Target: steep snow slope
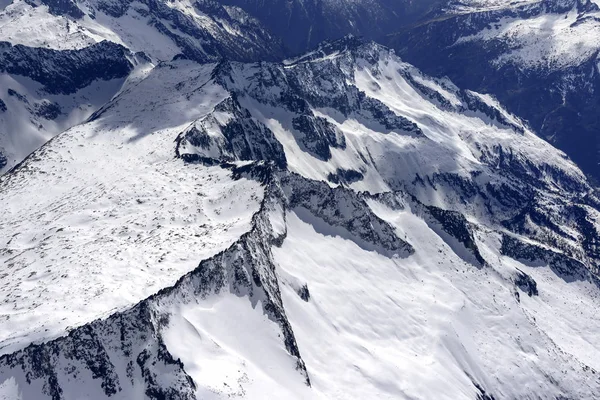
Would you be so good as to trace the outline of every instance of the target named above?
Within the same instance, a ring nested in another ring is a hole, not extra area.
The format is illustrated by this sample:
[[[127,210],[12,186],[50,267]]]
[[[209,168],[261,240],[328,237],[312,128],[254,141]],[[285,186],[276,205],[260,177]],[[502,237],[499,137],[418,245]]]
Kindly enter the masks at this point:
[[[50,269],[51,289],[69,284],[69,296],[51,295],[65,311],[41,316],[31,310],[20,315],[36,322],[35,332],[6,314],[0,325],[5,335],[0,363],[0,393],[11,398],[268,398],[431,398],[464,399],[565,398],[594,399],[600,388],[597,327],[600,202],[579,169],[488,96],[456,88],[449,80],[428,78],[381,46],[346,38],[284,63],[221,63],[202,66],[186,59],[162,63],[95,113],[89,121],[56,137],[1,180],[3,201],[16,206],[2,217],[2,232],[25,231],[6,245],[5,258]],[[59,275],[73,266],[48,261],[59,257],[98,273],[81,279]],[[8,261],[3,264],[2,285],[30,272]],[[29,275],[20,287],[23,297],[44,296]],[[29,198],[42,188],[48,191],[57,209]],[[91,284],[121,288],[97,294],[84,291]],[[101,298],[103,309],[83,305]],[[72,245],[47,248],[45,242]],[[134,276],[123,276],[125,262]],[[11,245],[21,250],[10,256]]]
[[[512,112],[527,120],[539,135],[567,153],[586,173],[598,179],[600,171],[600,142],[597,134],[598,128],[597,112],[599,103],[598,53],[600,49],[597,39],[600,27],[600,10],[597,4],[590,0],[509,1],[469,1],[449,2],[446,7],[433,13],[425,20],[388,37],[386,42],[399,51],[402,57],[429,74],[448,77],[461,87],[494,95]]]
[[[310,301],[306,304],[290,286],[284,286],[283,298],[315,391],[323,393],[326,398],[407,398],[474,399],[481,394],[475,383],[497,398],[558,398],[562,395],[577,398],[593,398],[598,386],[593,375],[586,376],[584,363],[597,370],[597,360],[588,355],[599,343],[590,333],[598,328],[593,315],[599,301],[596,286],[579,282],[569,284],[535,267],[528,267],[505,257],[497,258],[498,248],[477,244],[490,262],[489,268],[479,269],[466,262],[410,209],[400,211],[372,202],[379,214],[393,222],[401,236],[415,246],[415,256],[405,259],[389,258],[375,252],[366,251],[341,235],[331,234],[300,213],[293,212],[287,215],[288,235],[282,247],[274,250],[283,279],[305,283],[310,291]],[[532,298],[521,292],[519,297],[506,279],[516,272],[518,267],[538,281],[540,295]],[[568,378],[550,384],[546,376],[559,376],[563,371]],[[564,318],[573,322],[556,327],[551,320]],[[551,372],[561,364],[561,373]],[[559,295],[564,290],[568,290],[569,296]],[[591,384],[592,390],[582,389]]]

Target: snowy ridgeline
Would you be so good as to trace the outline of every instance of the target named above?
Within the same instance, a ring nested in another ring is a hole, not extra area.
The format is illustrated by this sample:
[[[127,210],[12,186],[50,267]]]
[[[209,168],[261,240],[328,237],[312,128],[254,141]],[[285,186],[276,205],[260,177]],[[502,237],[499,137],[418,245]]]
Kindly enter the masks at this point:
[[[491,97],[459,89],[449,81],[429,78],[381,47],[347,38],[285,63],[248,64],[229,62],[202,65],[184,59],[144,68],[84,124],[71,128],[28,157],[18,168],[0,178],[0,200],[7,211],[0,215],[3,300],[0,311],[0,399],[258,398],[368,398],[473,399],[564,398],[593,399],[600,390],[598,339],[600,203],[580,171],[560,152],[538,138]]]
[[[16,0],[6,4],[0,0],[0,113],[0,173],[5,173],[58,133],[83,122],[127,85],[135,84],[141,71],[179,56],[203,62],[223,58],[247,61],[279,59],[283,56],[282,44],[263,28],[259,22],[236,7],[226,7],[211,1],[183,1],[164,2],[159,0],[125,1],[88,0],[76,2],[69,0],[46,0],[38,2]]]

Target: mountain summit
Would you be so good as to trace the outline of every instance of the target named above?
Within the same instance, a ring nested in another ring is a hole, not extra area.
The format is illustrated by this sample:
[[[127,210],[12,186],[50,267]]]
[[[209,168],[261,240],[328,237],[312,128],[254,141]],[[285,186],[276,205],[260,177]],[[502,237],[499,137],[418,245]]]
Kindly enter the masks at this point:
[[[360,398],[479,399],[554,398],[594,399],[600,390],[598,322],[599,287],[600,200],[582,172],[564,154],[536,136],[522,120],[505,110],[494,97],[459,88],[449,80],[427,76],[383,46],[349,36],[283,62],[201,61],[179,57],[155,65],[126,57],[130,74],[116,94],[84,122],[65,130],[0,179],[1,224],[0,257],[6,272],[1,276],[0,393],[10,399]]]

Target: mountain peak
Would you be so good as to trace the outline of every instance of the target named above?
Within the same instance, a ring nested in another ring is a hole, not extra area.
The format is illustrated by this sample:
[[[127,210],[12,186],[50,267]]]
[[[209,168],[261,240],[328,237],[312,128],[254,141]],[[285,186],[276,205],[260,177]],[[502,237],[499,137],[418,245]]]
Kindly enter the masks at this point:
[[[448,398],[457,400],[543,398],[595,400],[600,392],[600,197],[579,167],[534,131],[559,133],[573,140],[597,124],[597,11],[578,13],[574,0],[466,0],[459,2],[438,0],[77,0],[0,0],[0,164],[0,182],[0,400],[271,398],[282,399]],[[385,47],[371,39],[403,26],[406,46]],[[296,51],[309,45],[314,49],[285,62],[281,38]],[[429,74],[406,61],[411,55],[428,67]],[[526,112],[546,106],[550,114]],[[506,95],[519,99],[506,108]]]
[[[362,37],[349,34],[342,38],[335,40],[331,40],[325,41],[320,44],[315,49],[295,58],[289,59],[284,62],[287,66],[297,63],[309,62],[321,59],[330,58],[335,58],[341,56],[350,57],[354,59],[359,58],[364,58],[374,62],[382,52],[393,53],[393,51],[373,41]]]

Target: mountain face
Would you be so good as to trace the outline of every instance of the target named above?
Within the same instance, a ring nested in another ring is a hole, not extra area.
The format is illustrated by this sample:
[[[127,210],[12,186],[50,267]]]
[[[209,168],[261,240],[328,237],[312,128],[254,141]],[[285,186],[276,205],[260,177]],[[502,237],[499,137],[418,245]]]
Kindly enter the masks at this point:
[[[259,20],[294,52],[302,52],[319,44],[322,40],[339,38],[349,33],[375,39],[397,50],[399,55],[430,75],[449,78],[460,87],[495,96],[511,112],[527,121],[537,134],[568,154],[596,183],[600,177],[600,147],[598,114],[600,85],[598,75],[598,33],[600,29],[600,8],[595,0],[474,0],[456,1],[452,0],[404,1],[369,0],[283,1],[223,0],[224,4],[238,6]]]
[[[0,171],[5,171],[19,162],[34,150],[42,145],[56,134],[85,119],[106,102],[116,93],[139,60],[124,47],[114,43],[102,42],[82,49],[61,51],[53,49],[35,48],[0,41],[0,80],[3,89],[0,95]]]
[[[512,2],[496,1],[474,1],[452,2],[442,9],[430,14],[428,18],[389,37],[386,43],[395,48],[403,58],[430,74],[448,77],[461,87],[492,94],[512,112],[527,120],[529,124],[539,135],[567,153],[585,172],[596,179],[600,178],[600,147],[598,114],[600,81],[598,71],[598,52],[600,48],[596,39],[600,28],[600,7],[592,0],[545,0]]]
[[[221,0],[221,3],[239,7],[258,19],[285,43],[292,51],[300,53],[314,47],[324,40],[329,39],[337,39],[349,34],[375,38],[395,31],[401,26],[410,24],[445,3],[441,0],[423,0],[419,1],[405,0],[282,0]]]
[[[248,62],[225,60],[206,63],[180,57],[159,63],[125,64],[134,71],[110,100],[82,123],[61,133],[0,179],[0,230],[2,318],[0,333],[0,395],[12,399],[48,399],[352,398],[484,399],[551,398],[594,399],[600,390],[599,323],[600,199],[579,168],[490,96],[459,88],[446,78],[430,78],[382,46],[348,37],[284,62]]]
[[[0,137],[0,172],[5,172],[56,134],[82,122],[120,91],[126,79],[135,80],[139,72],[177,56],[203,62],[215,61],[225,57],[229,59],[247,61],[280,59],[284,56],[283,46],[254,19],[238,8],[220,5],[211,1],[183,2],[150,1],[146,2],[50,0],[39,2],[15,0],[0,10]]]

